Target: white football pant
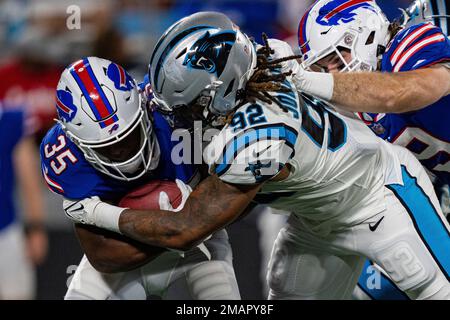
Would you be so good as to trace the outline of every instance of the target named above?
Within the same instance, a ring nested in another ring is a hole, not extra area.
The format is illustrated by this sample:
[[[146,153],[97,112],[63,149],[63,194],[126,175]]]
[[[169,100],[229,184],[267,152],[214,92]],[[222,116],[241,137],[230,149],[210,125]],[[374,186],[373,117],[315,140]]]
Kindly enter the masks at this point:
[[[396,147],[402,165],[403,185],[398,184],[385,186],[384,199],[386,203],[386,210],[377,214],[364,223],[333,232],[326,236],[319,236],[311,232],[299,218],[291,215],[286,227],[281,230],[274,246],[269,267],[268,280],[270,288],[269,299],[351,299],[351,295],[367,259],[380,266],[396,286],[412,299],[450,299],[450,228],[443,215],[432,185],[424,169],[411,153],[400,147]],[[377,286],[377,279],[370,279],[369,286]],[[372,210],[361,203],[361,210]]]
[[[224,229],[212,235],[210,239],[204,242],[208,252],[206,254],[197,247],[185,253],[183,258],[179,253],[170,251],[162,254],[152,261],[142,267],[129,272],[112,274],[103,274],[95,270],[84,255],[73,277],[65,296],[65,300],[93,299],[97,300],[114,299],[143,299],[156,298],[160,299],[207,300],[240,300],[240,295],[232,263],[232,253],[227,234]]]

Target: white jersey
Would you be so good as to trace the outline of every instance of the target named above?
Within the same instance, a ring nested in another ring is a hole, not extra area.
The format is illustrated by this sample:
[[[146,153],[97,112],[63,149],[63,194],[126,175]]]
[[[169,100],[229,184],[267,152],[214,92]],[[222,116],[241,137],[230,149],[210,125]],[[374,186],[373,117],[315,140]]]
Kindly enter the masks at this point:
[[[386,183],[401,183],[400,164],[390,145],[374,135],[362,122],[339,115],[319,100],[293,90],[291,92],[275,94],[283,104],[285,110],[275,104],[270,105],[266,103],[247,104],[238,109],[229,124],[212,141],[205,149],[205,158],[210,167],[210,173],[218,175],[220,179],[228,183],[239,184],[252,184],[265,182],[255,200],[275,208],[291,212],[300,217],[315,231],[328,233],[331,229],[357,224],[384,210],[383,187]],[[282,181],[271,181],[287,164],[291,172],[288,178]],[[285,81],[286,87],[295,88],[291,81]]]

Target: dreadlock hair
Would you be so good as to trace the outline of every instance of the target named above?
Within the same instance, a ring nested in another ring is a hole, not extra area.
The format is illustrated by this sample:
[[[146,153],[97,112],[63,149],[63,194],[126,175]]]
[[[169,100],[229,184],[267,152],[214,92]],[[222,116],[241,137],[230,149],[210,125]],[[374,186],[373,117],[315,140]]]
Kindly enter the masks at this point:
[[[237,99],[239,102],[236,109],[249,102],[255,104],[257,99],[269,104],[274,103],[281,108],[284,112],[288,112],[288,109],[279,101],[280,100],[269,93],[273,92],[288,92],[292,90],[283,83],[288,76],[292,75],[292,70],[279,73],[282,67],[281,63],[292,60],[301,58],[301,55],[294,55],[274,60],[270,60],[270,55],[274,54],[274,50],[270,48],[267,35],[262,33],[263,46],[257,50],[257,65],[253,74],[248,81],[245,88],[238,90],[237,95]]]
[[[398,19],[395,19],[389,26],[388,33],[389,31],[390,36],[390,40],[392,40],[398,33],[399,32],[403,29],[403,27],[401,23]]]

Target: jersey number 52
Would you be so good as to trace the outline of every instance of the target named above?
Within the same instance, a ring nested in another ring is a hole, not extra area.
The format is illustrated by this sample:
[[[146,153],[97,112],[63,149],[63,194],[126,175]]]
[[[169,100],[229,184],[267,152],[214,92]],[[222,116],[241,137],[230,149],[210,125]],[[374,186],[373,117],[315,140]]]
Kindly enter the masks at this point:
[[[337,116],[330,112],[317,101],[315,101],[304,96],[305,100],[305,104],[302,108],[302,129],[310,138],[314,143],[320,147],[323,145],[327,133],[325,129],[326,118],[328,118],[329,125],[328,132],[327,149],[334,152],[340,149],[345,143],[347,139],[347,130],[345,122]],[[315,118],[313,115],[314,112]]]

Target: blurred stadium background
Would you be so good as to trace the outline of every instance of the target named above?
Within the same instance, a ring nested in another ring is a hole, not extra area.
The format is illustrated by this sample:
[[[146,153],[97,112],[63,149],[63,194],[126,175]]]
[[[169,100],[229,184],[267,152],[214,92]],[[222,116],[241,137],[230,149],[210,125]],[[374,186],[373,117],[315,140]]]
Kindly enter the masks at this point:
[[[0,0],[0,102],[4,108],[21,109],[25,111],[34,133],[36,149],[43,135],[52,124],[55,116],[54,92],[62,67],[83,56],[94,55],[114,60],[127,68],[137,80],[141,79],[145,73],[152,48],[165,29],[178,19],[193,12],[205,10],[216,10],[226,13],[246,32],[259,39],[262,31],[273,37],[287,40],[296,48],[298,23],[303,13],[313,1],[309,0],[106,0],[99,1],[81,0]],[[49,192],[41,180],[40,185],[44,199],[45,224],[49,241],[47,258],[36,268],[35,299],[62,299],[68,282],[82,256],[70,222],[64,217],[60,198]],[[243,299],[261,299],[265,298],[263,276],[265,262],[268,257],[273,238],[284,219],[268,214],[266,209],[260,207],[258,212],[230,227],[229,231],[234,251],[234,262]],[[407,7],[411,0],[377,0],[391,20],[399,14],[398,7]],[[26,199],[21,198],[21,188],[16,188],[16,201],[19,218],[24,216]],[[69,29],[67,23],[78,9],[81,15],[79,28]],[[0,251],[5,258],[6,251]],[[3,141],[9,137],[0,137]],[[0,211],[0,216],[6,213]]]

